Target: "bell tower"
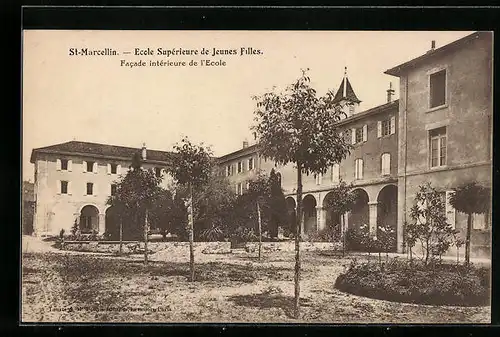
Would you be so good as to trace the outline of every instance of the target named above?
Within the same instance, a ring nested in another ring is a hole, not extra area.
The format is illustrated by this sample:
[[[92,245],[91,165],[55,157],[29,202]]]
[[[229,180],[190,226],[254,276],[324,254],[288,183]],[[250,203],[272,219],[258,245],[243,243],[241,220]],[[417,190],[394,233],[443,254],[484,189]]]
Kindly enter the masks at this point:
[[[334,102],[340,104],[347,117],[349,117],[357,113],[359,108],[360,101],[356,95],[352,87],[347,75],[347,67],[345,67],[344,76],[338,90],[337,91],[334,98]]]

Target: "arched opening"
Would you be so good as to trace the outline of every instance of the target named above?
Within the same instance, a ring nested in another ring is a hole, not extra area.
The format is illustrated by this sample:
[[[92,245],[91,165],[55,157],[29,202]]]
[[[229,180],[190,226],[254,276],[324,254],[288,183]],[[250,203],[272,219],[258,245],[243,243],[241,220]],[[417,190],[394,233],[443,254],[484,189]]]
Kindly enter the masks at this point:
[[[317,231],[317,223],[316,208],[317,204],[314,196],[309,194],[304,197],[303,201],[303,205],[304,233],[309,234],[313,233]]]
[[[397,187],[394,185],[386,185],[379,193],[377,200],[378,204],[377,208],[377,236],[382,237],[385,235],[390,235],[385,239],[389,244],[389,251],[396,251],[397,247],[396,238],[397,240]],[[383,227],[389,230],[382,232],[381,227]]]
[[[342,214],[338,213],[336,210],[328,205],[331,205],[334,197],[334,193],[330,192],[324,197],[323,203],[323,207],[325,210],[325,224],[328,231],[333,231],[333,237],[337,240],[341,239],[342,229]]]
[[[280,187],[282,184],[282,177],[281,173],[277,172],[276,174],[279,185]]]
[[[86,205],[88,206],[83,207],[80,213],[80,231],[83,233],[90,233],[93,231],[99,231],[99,212],[96,206],[90,205]]]
[[[288,216],[288,225],[289,223],[288,229],[289,233],[287,233],[289,237],[290,233],[292,236],[295,232],[296,224],[296,204],[295,200],[291,197],[287,197],[286,200],[286,204]]]
[[[363,243],[362,237],[369,232],[369,204],[368,206],[369,199],[368,195],[366,191],[362,189],[357,189],[353,191],[356,196],[352,209],[349,215],[348,224],[347,240],[348,248],[352,250],[364,251],[367,249]]]
[[[119,239],[119,220],[118,215],[116,209],[116,207],[111,206],[106,210],[105,215],[105,232],[107,237],[112,240],[116,240]]]

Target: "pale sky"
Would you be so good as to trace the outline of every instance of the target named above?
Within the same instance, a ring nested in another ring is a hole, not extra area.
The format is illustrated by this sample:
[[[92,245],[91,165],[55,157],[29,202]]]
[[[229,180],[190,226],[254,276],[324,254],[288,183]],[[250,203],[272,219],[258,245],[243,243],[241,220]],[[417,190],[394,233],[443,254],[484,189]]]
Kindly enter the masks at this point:
[[[385,103],[388,86],[391,81],[396,92],[395,98],[399,97],[399,79],[382,73],[386,70],[423,54],[429,50],[432,39],[438,48],[473,32],[460,31],[407,32],[401,31],[184,31],[24,31],[23,63],[23,179],[33,179],[33,165],[28,162],[32,149],[75,140],[135,147],[140,147],[144,141],[149,149],[168,150],[185,135],[195,142],[209,144],[217,157],[239,149],[245,137],[252,143],[251,128],[255,103],[250,97],[266,92],[274,86],[282,87],[294,81],[301,73],[300,68],[310,68],[309,77],[320,95],[331,89],[337,89],[343,77],[344,67],[348,67],[348,76],[355,92],[361,101],[360,111]],[[149,48],[155,51],[160,47],[164,49],[174,48],[193,49],[237,49],[238,55],[208,56],[145,56],[123,55],[124,50],[134,52],[134,48]],[[206,59],[226,61],[226,67],[141,67],[131,68],[119,65],[122,61],[157,60],[185,61]],[[116,56],[69,56],[69,48],[113,48],[121,54]],[[262,55],[239,55],[242,46],[262,50]]]

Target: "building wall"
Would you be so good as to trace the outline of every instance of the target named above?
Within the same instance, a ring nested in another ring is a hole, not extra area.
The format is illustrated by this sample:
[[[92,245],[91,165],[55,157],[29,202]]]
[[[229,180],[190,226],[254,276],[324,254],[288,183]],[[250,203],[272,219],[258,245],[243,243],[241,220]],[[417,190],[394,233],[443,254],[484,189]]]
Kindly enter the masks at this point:
[[[111,193],[111,184],[119,180],[121,176],[127,173],[130,162],[122,160],[115,160],[87,157],[50,155],[46,154],[39,154],[35,164],[35,188],[36,200],[34,229],[36,234],[58,234],[62,228],[68,233],[76,220],[80,215],[81,209],[87,205],[94,205],[99,210],[99,232],[103,233],[105,229],[105,213],[108,206],[106,202]],[[65,158],[72,161],[71,171],[57,170],[57,159]],[[97,161],[97,172],[84,172],[83,161]],[[60,194],[59,180],[69,181],[71,186],[68,194]],[[121,170],[115,174],[108,174],[107,167],[108,163],[121,164]],[[86,195],[86,186],[88,182],[94,183],[94,195]],[[172,180],[167,174],[161,184],[166,187]],[[160,165],[144,163],[143,167],[149,169]]]
[[[469,42],[461,48],[444,55],[431,57],[428,61],[400,77],[400,122],[399,132],[400,136],[399,147],[400,156],[399,165],[399,201],[402,206],[398,223],[402,225],[405,220],[410,221],[409,214],[418,185],[429,182],[439,190],[449,190],[469,181],[477,181],[488,186],[491,185],[491,152],[492,80],[492,52],[490,35]],[[446,127],[447,145],[446,166],[441,168],[430,168],[430,158],[429,131],[439,127]],[[446,102],[444,106],[436,109],[429,109],[429,74],[445,68],[447,73],[446,94]],[[484,237],[489,235],[488,231],[473,234],[472,245],[484,245]],[[456,228],[465,228],[465,217],[456,212]]]

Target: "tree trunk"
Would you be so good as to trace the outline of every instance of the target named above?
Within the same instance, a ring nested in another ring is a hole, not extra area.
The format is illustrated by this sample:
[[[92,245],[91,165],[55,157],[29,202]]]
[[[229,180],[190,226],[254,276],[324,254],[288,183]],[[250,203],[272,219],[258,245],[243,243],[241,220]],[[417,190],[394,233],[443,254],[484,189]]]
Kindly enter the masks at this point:
[[[145,211],[144,226],[144,263],[147,264],[148,262],[148,249],[147,245],[148,239],[148,212],[147,207]]]
[[[119,228],[119,242],[120,240],[119,247],[119,255],[122,255],[123,247],[122,249],[123,243],[123,230],[122,219],[120,219]]]
[[[190,282],[194,282],[195,275],[194,264],[194,217],[193,212],[194,214],[193,203],[193,195],[192,186],[193,185],[189,184],[189,205],[190,211],[189,209],[188,215],[189,219],[188,220],[189,236],[190,258]]]
[[[295,287],[294,310],[294,318],[298,319],[300,314],[300,271],[301,267],[300,258],[300,243],[302,212],[302,164],[299,162],[297,162],[297,214],[296,218],[295,239],[295,272],[294,279]]]
[[[257,204],[258,222],[259,243],[258,252],[258,257],[259,261],[261,260],[262,242],[262,230],[261,219],[261,215],[259,203],[257,200],[256,204]]]
[[[466,241],[465,244],[465,261],[467,266],[469,266],[470,262],[470,243],[471,239],[472,223],[472,214],[468,214],[467,223]]]

